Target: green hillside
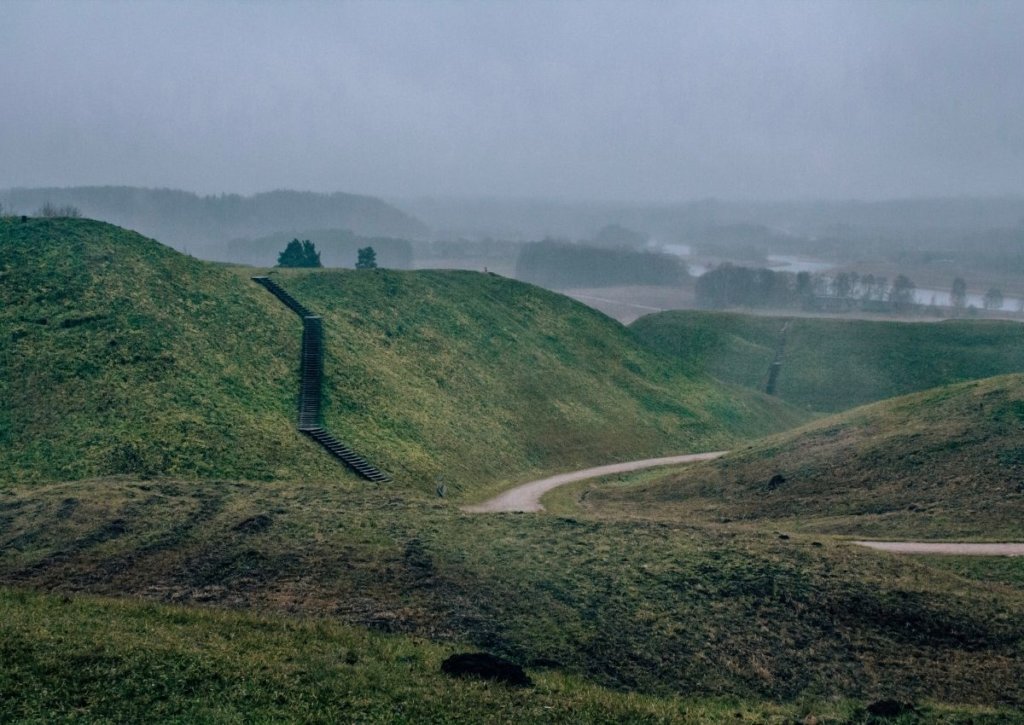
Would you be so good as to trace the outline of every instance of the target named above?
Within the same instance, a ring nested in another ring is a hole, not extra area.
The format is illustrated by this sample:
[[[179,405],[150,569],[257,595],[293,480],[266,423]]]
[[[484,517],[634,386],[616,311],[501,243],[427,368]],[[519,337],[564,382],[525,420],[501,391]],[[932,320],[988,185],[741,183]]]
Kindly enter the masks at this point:
[[[596,510],[641,512],[658,517],[751,521],[806,530],[882,538],[972,538],[982,540],[1024,540],[1024,375],[1009,375],[943,387],[859,408],[761,441],[715,461],[684,469],[669,476],[653,475],[642,485],[593,489],[586,499]]]
[[[625,328],[599,313],[564,296],[497,276],[461,271],[338,271],[277,276],[279,282],[301,301],[324,317],[327,356],[325,367],[326,422],[328,427],[400,477],[429,482],[441,475],[453,488],[521,478],[524,474],[674,452],[713,449],[764,431],[794,425],[800,416],[768,397],[717,384],[704,376],[683,374],[662,357],[639,346]]]
[[[721,380],[764,391],[769,366],[772,362],[783,326],[788,323],[784,359],[777,385],[777,394],[783,400],[812,411],[835,412],[871,402],[961,381],[1024,371],[1024,325],[1013,321],[967,320],[921,323],[813,318],[767,317],[718,312],[674,311],[646,316],[634,322],[630,329],[648,345],[679,360],[687,370],[706,372]]]
[[[0,338],[4,339],[0,463],[8,480],[54,480],[121,474],[270,479],[303,476],[344,479],[348,474],[293,429],[301,322],[244,273],[192,259],[120,228],[86,220],[6,220],[0,221]],[[657,355],[640,348],[624,328],[574,301],[506,279],[474,273],[377,272],[278,274],[298,299],[326,316],[326,423],[359,451],[408,482],[432,488],[442,474],[453,492],[552,469],[723,444],[800,420],[777,402],[676,371]]]
[[[225,269],[184,256],[156,242],[108,224],[83,220],[1,219],[0,228],[0,398],[0,476],[10,481],[68,479],[110,474],[161,475],[269,479],[297,476],[339,477],[336,465],[313,453],[315,447],[295,434],[296,368],[299,346],[295,317],[261,289]]]

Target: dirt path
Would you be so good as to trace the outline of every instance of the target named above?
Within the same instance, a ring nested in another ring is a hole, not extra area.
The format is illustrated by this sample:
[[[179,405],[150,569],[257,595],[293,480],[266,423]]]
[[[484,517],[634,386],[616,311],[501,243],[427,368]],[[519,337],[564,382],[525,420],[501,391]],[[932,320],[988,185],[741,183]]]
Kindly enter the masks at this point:
[[[880,550],[898,553],[925,554],[981,555],[985,556],[1024,556],[1024,543],[990,543],[918,542],[864,541],[853,541],[854,544]]]
[[[539,499],[547,492],[562,485],[581,480],[661,466],[710,460],[724,455],[726,451],[710,452],[640,460],[596,467],[558,475],[522,484],[480,504],[462,507],[463,511],[470,513],[522,512],[534,512],[544,510]]]

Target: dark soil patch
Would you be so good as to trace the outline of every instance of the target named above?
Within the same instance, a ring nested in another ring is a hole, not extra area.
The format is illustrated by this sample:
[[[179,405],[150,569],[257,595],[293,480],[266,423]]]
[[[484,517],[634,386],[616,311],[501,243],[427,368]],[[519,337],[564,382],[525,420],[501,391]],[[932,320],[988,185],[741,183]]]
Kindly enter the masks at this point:
[[[507,660],[488,653],[479,652],[475,653],[461,653],[453,655],[443,662],[441,668],[444,673],[457,677],[472,677],[503,682],[511,686],[526,687],[532,687],[533,683],[520,666]]]

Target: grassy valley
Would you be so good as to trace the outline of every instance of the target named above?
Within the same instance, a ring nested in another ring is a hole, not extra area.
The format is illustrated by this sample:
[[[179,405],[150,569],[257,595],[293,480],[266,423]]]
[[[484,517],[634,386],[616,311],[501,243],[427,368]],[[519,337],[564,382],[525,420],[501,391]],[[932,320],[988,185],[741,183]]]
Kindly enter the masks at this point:
[[[784,360],[777,384],[777,396],[793,405],[813,411],[835,412],[879,400],[960,381],[1024,371],[1024,326],[1017,322],[990,320],[955,320],[927,323],[757,316],[723,312],[675,311],[644,316],[629,327],[647,345],[676,359],[686,370],[705,372],[721,380],[764,391],[769,368],[780,340],[782,327],[787,326]]]

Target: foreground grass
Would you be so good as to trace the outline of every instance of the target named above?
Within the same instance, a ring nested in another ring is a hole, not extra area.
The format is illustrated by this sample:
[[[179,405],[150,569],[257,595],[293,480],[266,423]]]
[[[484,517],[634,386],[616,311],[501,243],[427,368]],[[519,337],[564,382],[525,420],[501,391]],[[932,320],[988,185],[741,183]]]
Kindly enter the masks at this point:
[[[118,722],[343,722],[734,722],[781,723],[813,717],[818,722],[869,722],[863,703],[843,700],[816,700],[787,704],[720,698],[657,697],[610,691],[552,670],[531,670],[536,686],[526,690],[441,675],[440,662],[455,650],[416,637],[375,633],[323,619],[257,615],[81,596],[60,597],[0,588],[0,720],[7,722],[113,721]],[[937,722],[1010,722],[1015,715],[999,708],[949,707],[921,704],[916,715]]]
[[[1017,322],[989,320],[952,320],[935,323],[773,317],[687,310],[647,315],[629,327],[647,345],[676,359],[687,370],[705,372],[720,379],[757,390],[764,390],[782,327],[788,323],[784,359],[777,385],[777,396],[794,405],[818,412],[837,412],[863,404],[957,382],[1024,371],[1024,326]]]
[[[585,499],[590,508],[610,516],[629,515],[675,520],[735,520],[801,531],[887,539],[931,539],[993,541],[1024,540],[1024,376],[1012,375],[953,385],[864,407],[741,448],[720,459],[667,474],[651,473],[633,485],[597,487]]]
[[[773,527],[525,515],[467,516],[448,501],[406,491],[323,485],[111,479],[6,490],[0,497],[0,583],[60,592],[139,596],[153,600],[332,618],[350,624],[486,649],[534,667],[550,667],[605,687],[666,697],[723,697],[796,703],[840,697],[863,703],[884,698],[955,705],[1021,705],[1024,701],[1024,626],[1017,615],[1024,607],[1024,591],[1010,583],[862,549],[825,538],[794,534],[782,539]]]

